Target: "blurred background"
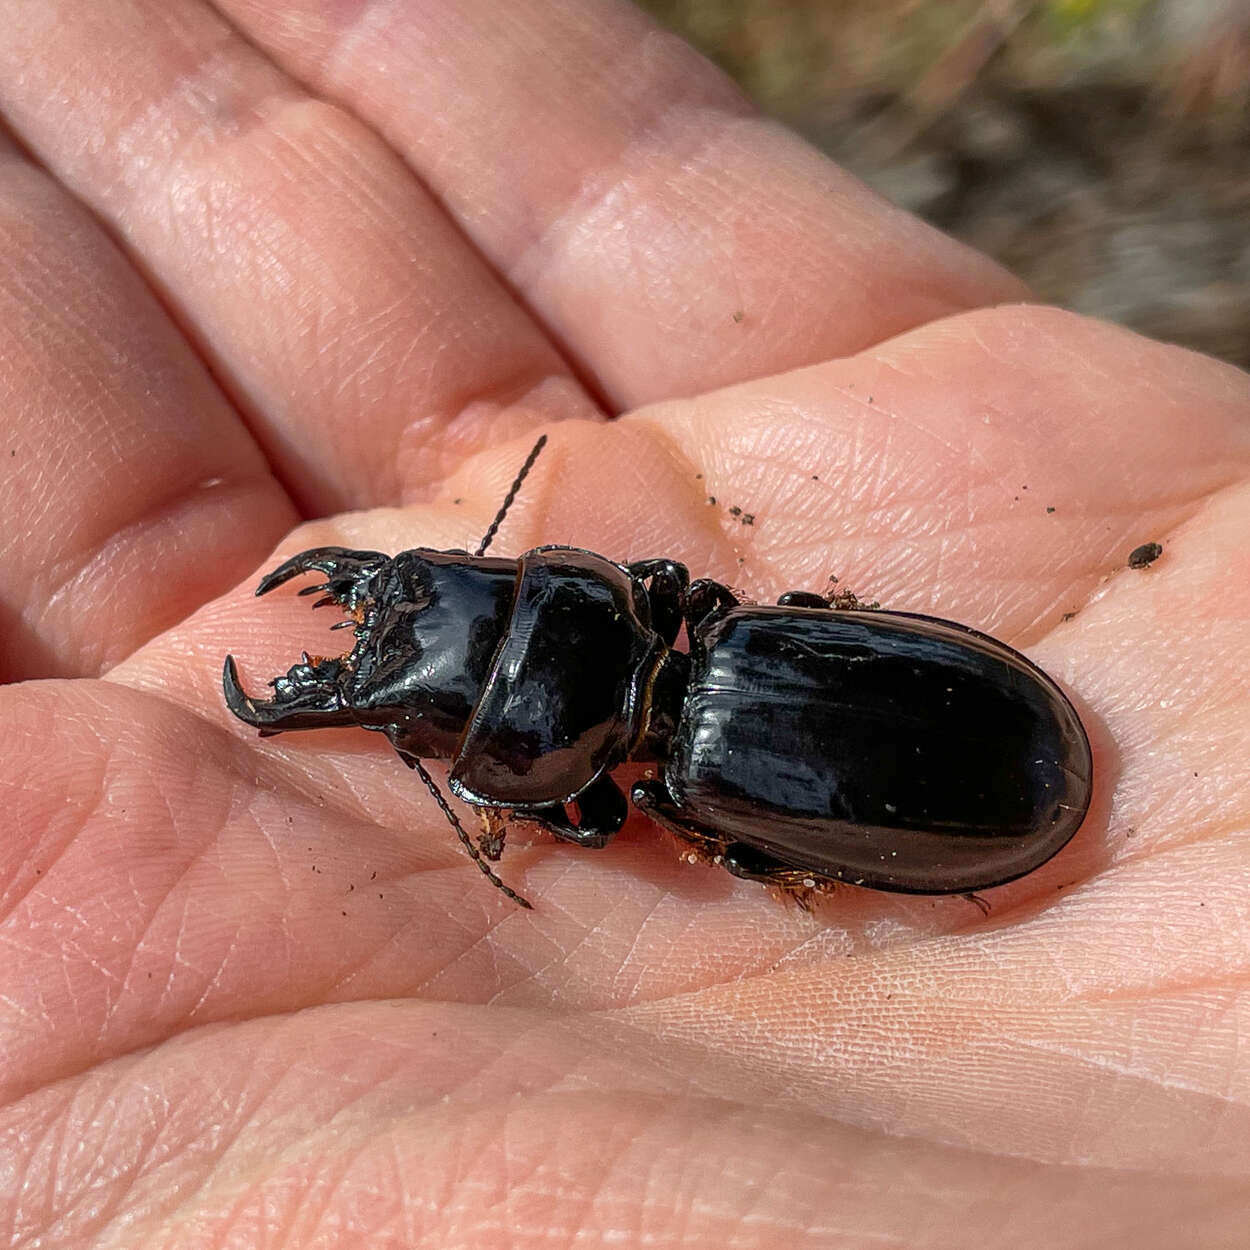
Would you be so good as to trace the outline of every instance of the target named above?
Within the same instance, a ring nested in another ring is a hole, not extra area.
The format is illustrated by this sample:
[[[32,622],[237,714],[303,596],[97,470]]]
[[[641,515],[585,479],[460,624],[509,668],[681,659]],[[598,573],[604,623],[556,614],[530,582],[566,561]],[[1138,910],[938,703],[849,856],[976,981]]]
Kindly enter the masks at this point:
[[[893,200],[1001,260],[1024,278],[1041,298],[1250,366],[1250,0],[643,0],[643,6],[725,68],[765,110],[786,122]]]

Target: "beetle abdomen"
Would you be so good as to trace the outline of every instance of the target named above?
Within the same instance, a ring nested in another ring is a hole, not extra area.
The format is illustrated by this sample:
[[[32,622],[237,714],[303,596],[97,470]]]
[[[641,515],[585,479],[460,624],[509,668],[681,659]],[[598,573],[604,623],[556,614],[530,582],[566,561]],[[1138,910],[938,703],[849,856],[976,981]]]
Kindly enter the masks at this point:
[[[989,887],[1025,874],[1056,853],[1079,827],[1089,803],[1092,771],[1088,742],[1076,713],[1055,684],[1024,657],[998,641],[953,623],[904,614],[755,607],[731,609],[700,633],[682,718],[664,774],[670,795],[695,821],[809,871],[885,890],[951,893]]]

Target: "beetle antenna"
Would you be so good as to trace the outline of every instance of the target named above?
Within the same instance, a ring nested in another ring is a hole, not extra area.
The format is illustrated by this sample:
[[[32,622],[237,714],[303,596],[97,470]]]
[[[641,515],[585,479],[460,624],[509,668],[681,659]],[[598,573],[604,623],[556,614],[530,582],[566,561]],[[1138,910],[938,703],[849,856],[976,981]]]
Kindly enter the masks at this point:
[[[419,759],[403,754],[402,759],[417,772],[459,838],[468,854],[491,883],[519,905],[532,911],[532,904],[502,881],[484,860],[478,847],[472,841],[434,779],[425,768]]]
[[[474,554],[480,557],[486,552],[515,499],[520,488],[548,440],[544,433],[535,444],[513,482],[500,508]]]

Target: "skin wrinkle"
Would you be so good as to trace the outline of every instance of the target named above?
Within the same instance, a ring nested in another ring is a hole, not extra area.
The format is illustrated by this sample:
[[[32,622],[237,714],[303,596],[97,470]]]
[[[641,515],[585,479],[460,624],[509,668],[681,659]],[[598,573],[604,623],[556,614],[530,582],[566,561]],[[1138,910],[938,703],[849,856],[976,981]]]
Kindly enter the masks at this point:
[[[69,1114],[64,1114],[57,1120],[53,1121],[50,1132],[47,1136],[52,1157],[56,1163],[47,1170],[46,1189],[49,1209],[56,1209],[56,1198],[60,1195],[62,1184],[62,1175],[68,1171],[65,1161],[69,1158],[70,1153],[67,1142],[73,1120]],[[30,1156],[34,1156],[35,1151],[30,1151]]]
[[[303,103],[305,98],[275,71],[264,76],[271,85],[262,92],[242,90],[244,77],[271,68],[233,29],[222,24],[220,38],[205,48],[201,32],[189,41],[178,38],[188,61],[162,94],[138,97],[132,121],[118,129],[111,144],[119,156],[131,151],[139,155],[119,166],[119,180],[129,193],[150,182],[153,171],[162,182],[172,176],[176,188],[180,179],[176,172],[192,164],[190,158],[214,157],[231,145],[250,142],[257,131],[268,129],[285,108]],[[163,23],[171,34],[179,34],[173,16],[181,11],[176,5],[167,10],[144,6],[149,19]],[[177,131],[168,125],[174,105],[191,107],[199,123],[191,126],[184,121]],[[150,159],[149,144],[158,137],[162,168]]]
[[[642,425],[649,437],[661,448],[665,458],[673,464],[677,477],[685,481],[695,482],[697,471],[703,474],[700,485],[707,486],[712,467],[706,459],[697,463],[683,452],[663,421],[651,419],[644,410],[627,418],[629,426]],[[725,538],[724,525],[705,510],[706,521],[698,528],[707,535],[708,543],[707,554],[698,567],[727,567],[733,558],[733,547]],[[699,491],[691,490],[692,497],[697,501]],[[693,572],[692,577],[699,577],[701,573]]]
[[[1123,553],[1132,536],[1144,531],[1139,512],[1125,509],[1125,515],[1137,518],[1104,543],[1103,567],[1093,569],[1082,578],[1075,579],[1063,590],[1057,591],[1054,600],[1037,613],[1033,621],[998,634],[1009,644],[1034,646],[1064,622],[1055,619],[1044,629],[1042,624],[1049,618],[1071,611],[1080,611],[1096,600],[1096,593],[1104,588],[1109,579],[1122,576],[1137,577],[1139,573],[1124,566]],[[1188,498],[1188,506],[1179,516],[1151,529],[1166,543],[1191,520],[1198,516],[1224,491],[1238,489],[1243,483],[1231,478],[1225,486]],[[979,530],[993,529],[1002,530],[1004,518],[991,516],[981,520],[965,519],[955,531],[939,534],[938,566],[929,579],[938,586],[946,580],[941,573],[943,554],[950,543],[965,544],[969,536]],[[891,534],[889,525],[876,532],[857,525],[854,530],[861,541],[870,541]],[[1087,528],[1094,528],[1116,513],[1104,511],[1090,517]],[[1005,614],[1013,600],[1003,600],[998,616]],[[1180,510],[1185,506],[1178,503],[1159,506]],[[1033,519],[1022,516],[1019,524],[1030,524]],[[1009,586],[1019,579],[1004,579]],[[860,586],[861,594],[870,593]]]
[[[207,1154],[216,1161],[202,1180],[188,1188],[179,1189],[171,1204],[167,1204],[167,1214],[172,1215],[209,1191],[215,1166],[228,1154],[232,1145],[246,1127],[246,1122],[240,1124],[233,1133],[223,1133],[220,1129],[220,1119],[213,1117],[204,1121],[213,1127],[207,1130],[212,1141]],[[106,1232],[119,1222],[113,1217],[121,1208],[124,1200],[132,1196],[145,1178],[143,1163],[155,1154],[161,1131],[155,1124],[156,1135],[145,1145],[127,1169],[120,1193],[114,1193],[108,1207],[97,1215],[97,1232]],[[199,1143],[190,1140],[178,1153],[184,1155],[192,1153]],[[136,1222],[131,1216],[121,1221],[123,1228],[133,1228]],[[228,1105],[221,1101],[220,1106],[228,1109]]]
[[[22,237],[21,263],[12,265],[6,273],[7,301],[27,299],[31,308],[39,308],[38,335],[17,340],[18,355],[11,357],[12,384],[24,375],[16,363],[25,359],[41,384],[35,388],[42,393],[71,388],[59,412],[81,432],[96,428],[90,440],[57,439],[42,453],[47,463],[32,485],[38,495],[35,510],[39,516],[61,516],[63,509],[53,484],[81,477],[78,457],[85,452],[91,466],[115,459],[117,448],[132,444],[142,425],[118,406],[115,396],[123,363],[136,354],[142,368],[155,368],[154,385],[167,386],[181,366],[152,365],[146,345],[111,336],[116,345],[103,356],[86,335],[88,313],[115,302],[77,285],[75,300],[66,306],[54,301],[67,285],[60,279],[70,258],[89,268],[99,269],[101,282],[119,266],[106,239],[67,205],[47,177],[20,158],[13,158],[8,167],[17,174],[6,181],[7,212],[16,222],[9,231]],[[107,546],[114,534],[71,535],[68,554],[63,543],[34,569],[25,594],[23,618],[32,629],[47,618],[49,605],[39,600],[46,595],[56,599],[56,581],[71,576],[56,563],[66,559],[88,561],[90,553]],[[58,236],[57,260],[40,237],[31,242],[26,220],[32,197],[58,220],[69,224]],[[50,372],[53,363],[47,339],[68,339],[82,349],[73,354],[77,363],[68,377]],[[76,448],[78,456],[59,455],[56,446]],[[191,473],[197,484],[205,477],[202,465]],[[121,302],[128,306],[136,292],[126,292]],[[150,313],[142,299],[135,315]],[[117,521],[123,529],[131,518],[124,516]],[[147,503],[141,487],[138,493],[139,504]],[[134,493],[124,496],[129,505]]]
[[[468,938],[512,915],[491,894],[474,903],[468,889],[481,885],[376,750],[294,738],[276,764],[244,769],[263,757],[238,729],[226,747],[202,725],[224,723],[217,686],[220,654],[246,644],[261,654],[277,653],[287,625],[260,612],[244,588],[143,649],[125,667],[126,679],[194,710],[193,717],[167,717],[152,700],[126,700],[113,684],[7,694],[13,705],[40,712],[91,704],[85,716],[104,741],[115,741],[132,721],[162,718],[129,767],[162,780],[150,810],[132,810],[137,838],[95,821],[76,838],[83,855],[57,874],[56,895],[74,910],[50,916],[28,944],[68,941],[82,954],[67,984],[86,983],[92,959],[107,970],[129,954],[138,971],[160,951],[108,951],[99,930],[115,930],[136,890],[170,850],[194,840],[196,824],[221,814],[193,788],[271,787],[267,802],[229,810],[233,842],[195,876],[184,918],[170,915],[183,960],[153,992],[168,1015],[205,988],[195,965],[226,985],[220,958],[255,963],[217,1007],[239,1018],[325,997],[325,982],[368,949],[390,953],[352,986],[370,1001],[346,1008],[352,1014],[308,1016],[297,1011],[215,1037],[188,1030],[187,1043],[202,1043],[200,1053],[161,1041],[134,1061],[137,1081],[166,1083],[176,1117],[120,1086],[113,1107],[137,1106],[158,1135],[158,1147],[178,1157],[180,1135],[192,1137],[225,1119],[217,1092],[256,1043],[280,1029],[270,1068],[298,1055],[331,1077],[340,1069],[379,1095],[367,1098],[342,1148],[360,1160],[349,1172],[335,1172],[340,1134],[308,1131],[332,1101],[306,1073],[291,1072],[282,1092],[252,1117],[231,1169],[213,1172],[212,1198],[179,1204],[176,1218],[156,1213],[177,1182],[203,1178],[193,1147],[175,1165],[154,1168],[148,1154],[135,1187],[119,1202],[114,1244],[126,1245],[125,1221],[141,1218],[164,1242],[220,1237],[222,1207],[237,1208],[236,1239],[259,1242],[277,1226],[293,1235],[314,1226],[330,1241],[336,1232],[379,1216],[367,1205],[380,1183],[373,1127],[401,1108],[411,1113],[386,1144],[390,1168],[403,1167],[411,1185],[392,1193],[392,1225],[429,1236],[429,1193],[446,1194],[438,1220],[442,1244],[497,1238],[512,1221],[527,1237],[543,1237],[542,1207],[558,1205],[559,1231],[594,1242],[608,1215],[617,1228],[639,1209],[628,1160],[614,1175],[595,1174],[599,1139],[634,1123],[621,1115],[635,1086],[665,1113],[636,1155],[647,1182],[642,1224],[657,1242],[750,1243],[803,1224],[801,1199],[837,1213],[848,1238],[893,1240],[927,1250],[1012,1227],[1031,1250],[1039,1227],[1060,1247],[1081,1236],[1105,1246],[1130,1245],[1125,1229],[1146,1229],[1147,1244],[1179,1214],[1193,1212],[1197,1240],[1237,1226],[1211,1212],[1221,1199],[1234,1214],[1233,1182],[1181,1182],[1171,1161],[1196,1178],[1201,1161],[1218,1147],[1220,1168],[1240,1166],[1244,1096],[1231,1061],[1245,973],[1238,935],[1227,919],[1244,910],[1231,883],[1238,878],[1242,839],[1208,838],[1132,874],[1102,871],[1095,844],[1102,841],[1102,814],[1073,856],[997,898],[988,933],[969,908],[856,898],[848,891],[823,916],[793,919],[763,907],[762,892],[727,880],[682,877],[663,850],[629,835],[606,860],[543,848],[526,855],[542,914],[513,925],[475,957],[451,959],[420,1017],[404,1004],[415,968],[427,979],[443,953],[439,915],[453,909]],[[1222,492],[1217,508],[1202,507],[1177,532],[1163,562],[1134,579],[1118,574],[1099,590],[1099,603],[1046,645],[1046,665],[1083,696],[1090,716],[1107,717],[1123,757],[1114,817],[1142,836],[1135,843],[1111,842],[1140,857],[1145,847],[1234,819],[1241,791],[1236,743],[1227,740],[1244,684],[1238,677],[1245,598],[1235,537],[1244,529],[1240,492]],[[1246,397],[1228,374],[1194,359],[1056,316],[1045,324],[1053,342],[1033,331],[1039,313],[982,313],[968,324],[919,333],[906,348],[921,375],[907,396],[871,394],[892,412],[933,412],[933,423],[975,419],[980,387],[1016,416],[1018,440],[1002,458],[1009,474],[1057,422],[1090,505],[1114,514],[1126,498],[1140,505],[1143,526],[1192,474],[1217,485],[1247,459],[1245,431],[1237,432]],[[510,519],[510,544],[567,534],[614,552],[652,546],[669,553],[719,524],[726,560],[749,556],[748,589],[759,591],[758,566],[789,586],[805,584],[820,550],[804,547],[798,527],[838,529],[820,512],[822,484],[789,481],[734,432],[765,417],[799,473],[824,430],[856,490],[855,498],[881,501],[891,478],[916,480],[909,454],[935,454],[932,444],[864,407],[821,396],[822,386],[877,377],[884,389],[904,385],[876,362],[839,360],[812,375],[799,412],[753,405],[765,385],[727,399],[701,396],[698,421],[679,405],[655,411],[667,437],[693,464],[707,462],[722,478],[707,491],[742,507],[777,496],[791,519],[728,532],[723,518],[698,514],[697,484],[676,481],[661,448],[620,438],[609,428],[556,430],[557,455],[541,483],[542,506]],[[969,560],[936,590],[916,530],[947,559],[958,561],[959,541],[911,498],[890,531],[886,516],[872,542],[836,533],[831,549],[858,585],[865,569],[912,594],[942,595],[962,620],[1011,604],[1024,621],[1044,598],[1070,579],[1069,568],[1098,568],[1100,517],[1062,532],[1063,562],[1036,570],[1030,587],[1011,558],[1062,531],[1010,517],[965,539]],[[466,527],[469,510],[437,506],[399,514],[379,512],[329,523],[322,537],[352,535],[368,546],[419,532],[441,537]],[[672,1093],[700,1086],[745,1100],[811,1091],[786,1111],[759,1112],[761,1129],[732,1142],[725,1121],[674,1107]],[[487,1219],[475,1223],[474,1200],[500,1147],[494,1107],[508,1105],[521,1165],[536,1165],[535,1180]],[[1126,1155],[1141,1164],[1139,1187],[1101,1189],[1097,1173],[1073,1168],[1058,1183],[1051,1167],[1004,1164],[1005,1122],[1032,1153],[1117,1161]],[[336,893],[353,874],[408,861],[437,867],[405,876],[394,902],[339,922]],[[20,724],[4,735],[23,778],[52,764],[46,780],[49,805],[70,779],[57,771],[66,735]],[[801,992],[781,977],[740,976],[810,942],[821,924],[861,955],[853,961],[832,946]],[[531,441],[486,450],[442,500],[464,497],[489,517],[487,485],[506,484]],[[588,1014],[584,1004],[618,1001],[625,954],[637,969],[649,946],[671,975],[642,981],[651,1015]],[[829,1188],[800,1196],[769,1223],[771,1196],[785,1207],[782,1183],[747,1191],[752,1176],[783,1177],[786,1161]],[[929,1144],[889,1155],[897,1147],[879,1134],[836,1131],[837,1121],[878,1116],[889,1128],[924,1127]],[[411,1044],[382,1089],[368,1072],[375,1051],[402,1012]],[[1113,1065],[1126,1060],[1199,1091],[1160,1088],[1057,1053],[1051,1040]],[[91,1029],[96,975],[72,1004],[43,1003],[71,1036],[76,1016]],[[906,1184],[909,1167],[931,1181],[957,1214],[933,1203],[933,1221],[923,1221]],[[698,285],[673,272],[653,294],[672,308],[698,309]],[[822,319],[803,294],[766,288],[778,316],[791,307],[807,331]],[[75,1238],[83,1225],[74,1217],[25,1208],[46,1237]],[[577,1107],[519,1095],[554,1080],[589,1094]],[[949,495],[977,507],[980,499],[954,452],[939,453],[952,461]],[[1204,987],[1180,1002],[1149,994],[1151,974]],[[304,1144],[285,1171],[247,1173],[294,1137]],[[129,1128],[121,1110],[113,1127],[96,1126],[111,1169]],[[1230,1113],[1186,1157],[1194,1122],[1222,1103]],[[964,1136],[981,1150],[963,1163],[930,1143],[943,1134]],[[456,1014],[451,1000],[481,992],[480,976],[495,1000],[490,1011]],[[120,44],[74,51],[85,81]],[[1119,991],[1137,979],[1141,1003],[1100,1005],[1097,988]],[[499,1016],[509,980],[531,1006],[530,1015]],[[59,40],[30,59],[36,77],[39,62],[74,41],[76,24],[66,21]],[[104,1172],[81,1153],[65,1157],[90,1187]],[[750,290],[752,247],[739,252],[734,292]],[[859,239],[880,250],[891,237],[867,215]],[[1099,463],[1117,468],[1108,500],[1095,490]],[[708,1172],[664,1167],[704,1153],[717,1166]],[[439,11],[452,24],[460,22],[460,6],[412,10],[414,24]],[[537,46],[546,14],[519,0]],[[0,74],[6,109],[23,113],[10,73]],[[305,844],[329,880],[300,877]],[[335,1019],[358,1025],[350,1043],[330,1045]],[[449,1111],[435,1101],[450,1075],[462,1078]],[[74,130],[65,100],[50,99],[54,124]],[[112,1084],[119,1070],[98,1063],[83,1079]],[[429,342],[421,361],[464,342],[464,326],[444,345]],[[748,354],[770,329],[724,342]],[[1058,900],[1053,888],[1078,872],[1088,882]],[[896,1194],[888,1205],[846,1199],[852,1192]],[[64,1139],[91,1149],[87,1126],[75,1124]],[[724,267],[725,237],[712,239],[708,262]],[[740,128],[731,157],[750,152],[749,127]],[[759,1221],[733,1223],[735,1209],[758,1205]],[[372,436],[377,414],[357,413],[361,437]],[[222,919],[255,916],[255,931],[225,926]],[[959,1050],[961,1039],[994,1041],[983,1053]],[[673,199],[684,218],[697,209],[697,195]],[[294,772],[306,777],[305,794],[280,785]],[[674,237],[698,239],[699,227],[679,222]],[[447,1160],[473,1171],[460,1188]],[[706,219],[725,223],[726,204],[718,200]],[[284,942],[285,966],[273,966],[273,942]],[[849,309],[854,332],[864,331],[864,310]],[[447,300],[462,320],[474,300]],[[445,169],[464,161],[463,150],[449,147]],[[1191,438],[1177,436],[1177,421],[1195,421]],[[304,1223],[298,1223],[300,1188],[308,1188]],[[280,330],[297,331],[287,312],[275,318]],[[513,1045],[508,1026],[520,1020],[523,1041]],[[998,364],[973,339],[999,347]],[[458,1018],[461,1034],[434,1038]],[[1192,762],[1202,781],[1176,775]],[[293,173],[303,184],[317,159]],[[1098,359],[1099,371],[1082,371],[1085,357]],[[146,1004],[131,1005],[140,1028]],[[253,344],[257,360],[273,345]]]
[[[484,951],[494,966],[498,923],[492,923],[489,927],[463,947],[446,957],[437,969],[423,976],[414,987],[414,996],[421,996],[425,995],[459,965],[470,963],[474,955]],[[401,934],[397,933],[390,943],[397,945]],[[465,932],[467,937],[469,931],[466,925]]]
[[[582,176],[565,190],[562,201],[547,209],[540,229],[531,218],[528,242],[518,241],[513,252],[500,257],[500,264],[514,286],[523,289],[541,285],[545,274],[562,250],[557,236],[576,237],[581,226],[610,204],[615,203],[630,186],[634,162],[654,148],[674,157],[674,163],[685,169],[699,164],[702,158],[738,121],[748,119],[754,110],[745,97],[722,76],[715,76],[716,96],[707,96],[711,76],[700,74],[686,78],[666,75],[664,90],[646,91],[642,86],[652,75],[633,73],[636,62],[646,63],[650,39],[670,47],[679,40],[651,31],[639,45],[624,48],[617,64],[604,67],[603,82],[637,83],[633,102],[643,104],[646,113],[632,116],[628,134],[609,155],[600,158],[591,174]],[[678,145],[676,139],[689,134],[685,144]]]
[[[543,963],[534,965],[524,978],[507,982],[500,979],[498,988],[486,1001],[490,1003],[515,1001],[519,994],[524,1002],[524,992],[527,986],[537,990],[550,983],[566,984],[568,978],[548,980],[546,975],[554,969],[558,971],[561,964],[568,964],[573,956],[585,948],[603,941],[601,931],[606,921],[619,912],[630,911],[630,901],[623,900],[607,913],[604,921],[592,926],[581,926],[572,947],[555,947],[551,956]],[[660,892],[644,910],[642,919],[638,923],[630,952],[620,960],[621,970],[606,996],[610,1001],[619,999],[620,993],[617,983],[634,950],[643,940],[648,921],[668,899],[668,895]],[[637,1001],[631,995],[628,1001]],[[575,995],[572,1002],[578,1002]]]
[[[111,549],[127,545],[141,532],[161,527],[205,497],[201,475],[194,481],[174,482],[156,498],[142,501],[141,510],[118,520],[111,531],[76,550],[72,548],[45,566],[41,588],[46,597],[45,614],[56,607],[63,598],[74,593],[86,581],[101,574],[94,566],[113,557]],[[270,480],[267,475],[249,473],[235,477],[226,477],[213,489],[217,500],[226,495],[242,496],[251,493],[253,488]]]
[[[76,837],[89,824],[90,812],[84,814],[76,830],[69,835],[55,851],[51,860],[40,860],[39,871],[31,876],[24,889],[11,898],[5,898],[4,916],[0,921],[0,929],[25,905],[32,894],[41,891],[48,891],[51,874],[65,854],[73,847]],[[0,939],[11,940],[4,935],[0,931]],[[10,788],[6,783],[5,790]]]
[[[188,1206],[193,1200],[209,1194],[218,1183],[218,1173],[231,1162],[232,1154],[238,1150],[244,1135],[270,1103],[278,1098],[286,1073],[279,1068],[274,1077],[254,1093],[248,1093],[234,1117],[238,1125],[225,1137],[215,1136],[213,1146],[213,1165],[192,1191],[179,1199],[178,1207]],[[356,1095],[348,1097],[327,1123],[316,1131],[323,1132],[330,1129],[334,1120],[342,1118],[344,1112],[363,1101],[369,1091],[362,1088]],[[284,1148],[282,1157],[287,1158],[306,1153],[308,1135]],[[255,1068],[267,1057],[267,1052],[277,1049],[278,1038],[266,1044]],[[333,1079],[335,1073],[318,1068],[315,1073],[319,1080]],[[297,1059],[291,1067],[295,1070],[304,1070],[307,1066]],[[287,1020],[295,1019],[300,1012],[283,1013]],[[281,1063],[276,1054],[272,1062]]]
[[[1039,611],[1032,622],[999,635],[1011,645],[1035,646],[1063,623],[1058,619],[1063,613],[1083,610],[1092,600],[1093,593],[1110,577],[1130,571],[1123,567],[1122,552],[1131,534],[1141,532],[1142,526],[1138,520],[1131,525],[1126,522],[1124,530],[1105,544],[1105,568],[1092,570],[1081,579],[1075,579],[1067,589],[1057,592],[1051,603]],[[938,550],[938,567],[928,578],[936,585],[942,585],[941,564],[947,543],[965,544],[969,536],[979,530],[1003,528],[1004,518],[991,516],[980,520],[964,520],[954,532],[942,534]],[[752,552],[752,571],[756,581],[778,580],[777,565]],[[1207,502],[1205,498],[1191,499],[1191,511],[1165,529],[1155,528],[1166,541],[1177,529],[1200,512]],[[853,527],[858,540],[869,542],[892,533],[888,525],[877,532],[858,525]],[[707,562],[709,567],[729,566],[733,563],[732,555],[712,556]],[[857,588],[861,596],[871,596],[874,590],[861,583]],[[1112,513],[1103,513],[1089,521],[1091,527]],[[1005,614],[1012,600],[1006,599],[997,615]],[[892,507],[881,509],[898,513],[899,501],[896,497]],[[723,534],[724,525],[714,522],[709,527]],[[1020,524],[1030,523],[1030,518],[1020,517]],[[833,486],[822,480],[821,484],[833,491]],[[824,544],[813,544],[814,548],[824,550]],[[916,499],[928,501],[922,493]],[[770,523],[776,524],[776,517],[769,517]],[[882,607],[889,609],[894,605],[886,603]],[[1241,484],[1232,480],[1229,487]],[[855,517],[862,516],[857,507]],[[1049,618],[1050,625],[1042,627]]]
[[[1048,1044],[1012,1035],[1007,1040],[1027,1051],[1036,1052],[1049,1057],[1057,1055],[1074,1062],[1080,1067],[1112,1073],[1118,1080],[1168,1092],[1184,1093],[1189,1100],[1198,1102],[1200,1109],[1198,1114],[1208,1111],[1204,1118],[1212,1133],[1217,1131],[1222,1121],[1236,1118],[1227,1104],[1228,1100],[1219,1095],[1180,1081],[1170,1081],[1156,1073],[1137,1072],[1127,1065],[1118,1064],[1111,1060],[1080,1053],[1056,1043]],[[1077,1147],[1079,1126],[1074,1124],[1070,1157],[1081,1158],[1081,1152]],[[1211,1160],[1204,1158],[1202,1162],[1205,1166],[1195,1167],[1193,1175],[1207,1175]],[[1231,1179],[1242,1175],[1241,1169],[1233,1163],[1226,1175]],[[1023,1154],[1012,1157],[1029,1158]]]
[[[202,160],[209,154],[219,156],[236,138],[246,143],[253,134],[272,131],[275,117],[279,122],[292,103],[298,108],[306,108],[305,102],[280,88],[274,88],[275,107],[270,108],[262,95],[250,100],[242,93],[248,73],[255,77],[259,61],[242,57],[243,42],[227,33],[208,55],[198,58],[190,68],[185,67],[181,78],[157,96],[149,111],[154,117],[169,113],[171,102],[198,104],[209,120],[197,127],[192,124],[191,143],[200,142]],[[126,126],[121,148],[142,148],[140,137],[146,117],[141,115]],[[232,379],[237,393],[250,395],[253,412],[259,398],[256,389],[237,377]],[[231,79],[235,95],[218,92],[216,85],[222,79]],[[204,148],[205,138],[211,139],[217,134],[212,125],[223,123],[220,141]],[[162,22],[169,29],[180,32],[187,23],[168,20],[162,14]],[[228,375],[232,372],[216,346],[213,353]],[[256,124],[247,128],[237,123],[237,117],[251,116]],[[328,104],[321,106],[328,112],[343,112]],[[292,146],[288,137],[278,134],[278,140]],[[197,337],[203,338],[202,327],[196,327]],[[236,62],[240,63],[238,74],[232,74]],[[204,207],[210,212],[213,205],[205,200]],[[181,306],[182,301],[174,292],[173,299]]]
[[[145,939],[157,924],[163,921],[163,910],[170,897],[182,888],[191,872],[201,864],[209,852],[214,849],[213,841],[209,840],[199,847],[168,886],[164,897],[148,914],[120,973],[88,955],[87,960],[106,982],[116,984],[117,992],[103,1014],[95,1034],[97,1047],[107,1046],[111,1032],[110,1026],[124,1000],[125,987],[137,959],[144,950]],[[233,946],[220,958],[215,976],[207,982],[197,1002],[181,1012],[183,1019],[192,1018],[206,1000],[234,948]],[[195,963],[182,957],[180,946],[176,944],[171,954],[170,969],[180,965],[198,976],[201,971]],[[74,909],[63,904],[61,910],[74,917],[81,931],[91,931],[93,923]],[[67,979],[63,988],[70,1002],[77,1002],[72,983]],[[90,1070],[96,1060],[77,1072],[61,1073],[55,1079],[59,1080]],[[80,1015],[76,1025],[81,1032],[86,1026]],[[180,937],[185,931],[185,926],[177,924],[176,929]],[[109,770],[106,763],[101,780],[101,788]],[[181,1028],[196,1027],[193,1018],[190,1024],[183,1024]],[[62,854],[72,846],[72,840],[62,848]],[[174,819],[172,809],[166,808],[172,823]],[[182,907],[189,905],[184,897]],[[16,1096],[22,1096],[19,1086]]]
[[[660,910],[667,907],[670,901],[669,895],[657,895],[637,925],[633,937],[619,961],[619,966],[612,978],[610,997],[619,1001],[637,1002],[640,991],[639,972],[634,971],[635,960],[643,946],[644,938],[650,939],[649,930]],[[674,944],[676,946],[683,944],[681,939],[687,936],[692,921]],[[624,984],[627,971],[633,974],[631,983]]]

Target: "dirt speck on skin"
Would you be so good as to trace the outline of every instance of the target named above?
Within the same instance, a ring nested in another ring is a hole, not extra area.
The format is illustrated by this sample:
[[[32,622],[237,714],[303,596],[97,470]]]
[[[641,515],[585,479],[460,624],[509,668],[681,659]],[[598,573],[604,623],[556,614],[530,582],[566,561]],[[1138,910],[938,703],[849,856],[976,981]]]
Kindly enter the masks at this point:
[[[1127,562],[1129,568],[1136,569],[1143,569],[1154,563],[1162,554],[1162,545],[1157,542],[1148,542],[1138,546],[1129,554]]]

